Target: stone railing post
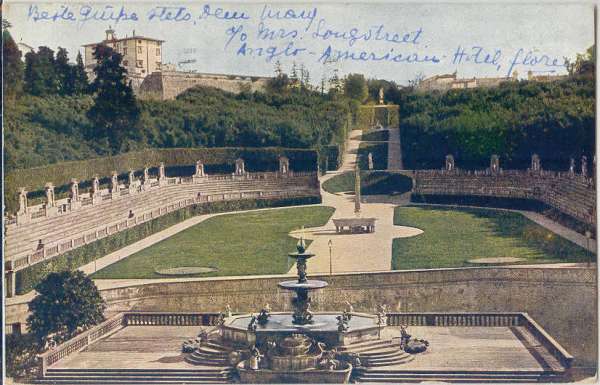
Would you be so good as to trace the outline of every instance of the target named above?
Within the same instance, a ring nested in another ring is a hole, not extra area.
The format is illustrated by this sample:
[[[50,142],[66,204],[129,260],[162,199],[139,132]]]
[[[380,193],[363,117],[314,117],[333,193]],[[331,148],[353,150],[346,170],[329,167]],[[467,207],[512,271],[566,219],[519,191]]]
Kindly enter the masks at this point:
[[[280,174],[285,175],[287,175],[289,172],[289,159],[285,156],[280,156],[279,159],[279,170]]]
[[[99,178],[97,175],[93,177],[92,184],[92,188],[91,190],[92,196],[95,196],[100,193],[100,187]]]
[[[204,163],[203,165],[202,161],[198,160],[195,164],[195,172],[193,177],[196,178],[201,178],[205,176]]]
[[[28,207],[27,192],[25,188],[21,187],[19,193],[19,203],[18,214],[24,214],[28,212]]]
[[[530,171],[536,173],[537,173],[541,172],[541,164],[539,156],[537,154],[533,154],[531,158],[531,166]]]
[[[29,213],[28,206],[27,192],[24,188],[20,188],[19,195],[19,207],[16,216],[17,224],[28,223],[31,219],[31,214]]]
[[[445,171],[454,171],[455,167],[455,163],[453,155],[449,154],[448,154],[445,159]]]
[[[55,202],[54,197],[54,187],[52,183],[48,182],[45,186],[46,202],[46,206],[47,208],[54,207]]]
[[[149,169],[146,165],[143,170],[143,184],[148,184],[149,182]]]
[[[159,164],[158,171],[158,178],[159,186],[165,185],[167,183],[165,173],[165,167],[164,162],[162,162]]]
[[[575,172],[575,160],[574,158],[570,158],[569,169],[568,174],[569,172],[569,176],[574,176]]]
[[[113,171],[111,175],[111,192],[113,195],[118,193],[119,191],[118,175],[116,171]]]
[[[235,175],[243,175],[246,173],[245,168],[245,164],[243,159],[242,158],[238,158],[235,162]]]
[[[50,182],[48,182],[45,186],[46,201],[45,214],[47,216],[52,216],[58,213],[58,209],[55,205],[55,198],[54,185]]]
[[[82,206],[81,205],[79,194],[78,183],[77,179],[72,178],[70,184],[70,209],[72,210],[77,209]]]
[[[490,172],[493,174],[498,174],[500,171],[500,166],[499,159],[498,155],[495,155],[495,154],[491,156],[490,163]]]
[[[587,156],[583,155],[581,159],[581,174],[583,177],[587,177],[588,171],[588,169]]]
[[[135,184],[136,180],[135,178],[134,171],[133,170],[129,170],[128,175],[128,188],[131,194],[132,193],[133,193],[135,189]]]

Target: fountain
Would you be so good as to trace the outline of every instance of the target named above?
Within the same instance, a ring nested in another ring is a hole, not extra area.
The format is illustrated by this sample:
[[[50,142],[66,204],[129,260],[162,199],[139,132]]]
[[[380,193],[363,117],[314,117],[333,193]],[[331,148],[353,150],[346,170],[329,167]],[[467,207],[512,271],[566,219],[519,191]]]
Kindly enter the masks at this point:
[[[223,318],[218,328],[218,338],[210,341],[205,336],[198,342],[196,350],[186,357],[187,362],[206,365],[206,354],[219,354],[215,359],[219,362],[234,366],[240,383],[348,383],[353,369],[361,365],[359,354],[353,352],[351,346],[379,343],[381,331],[385,326],[385,314],[374,315],[355,312],[349,302],[344,312],[312,312],[310,308],[311,300],[309,292],[327,287],[328,283],[321,280],[312,280],[307,278],[307,260],[315,255],[306,252],[306,244],[302,236],[297,245],[297,251],[288,255],[296,261],[297,269],[297,280],[281,281],[278,285],[281,289],[293,291],[295,296],[292,300],[293,312],[271,312],[270,305],[265,305],[258,314],[231,315]],[[402,360],[406,360],[408,356],[402,349],[401,343],[391,349],[397,349]],[[189,353],[190,343],[184,346],[184,350]]]
[[[306,252],[306,245],[303,237],[301,237],[297,245],[297,252],[289,254],[290,257],[296,260],[298,279],[297,281],[288,281],[280,282],[278,286],[287,290],[291,290],[296,292],[296,297],[291,301],[294,309],[293,320],[292,322],[297,325],[305,325],[313,323],[313,315],[310,309],[310,302],[309,291],[323,288],[327,286],[327,282],[319,280],[308,280],[306,273],[308,259],[315,255]]]

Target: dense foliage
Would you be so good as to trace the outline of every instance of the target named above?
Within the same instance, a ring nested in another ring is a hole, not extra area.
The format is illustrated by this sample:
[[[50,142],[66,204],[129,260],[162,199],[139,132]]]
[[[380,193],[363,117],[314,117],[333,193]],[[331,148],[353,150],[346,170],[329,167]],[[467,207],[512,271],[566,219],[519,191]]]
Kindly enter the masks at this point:
[[[29,304],[30,315],[27,320],[27,324],[30,331],[35,337],[40,342],[51,334],[58,333],[64,340],[75,334],[79,328],[87,328],[97,324],[104,320],[103,312],[105,308],[105,303],[93,281],[82,272],[77,270],[75,271],[63,271],[49,274],[34,287],[38,294]]]
[[[141,113],[130,83],[127,78],[127,70],[121,66],[122,56],[106,45],[98,45],[94,50],[94,54],[97,64],[94,68],[95,78],[89,89],[95,94],[94,105],[88,110],[87,115],[93,123],[94,130],[87,135],[92,139],[100,141],[107,141],[110,149],[119,150],[123,142],[123,138],[131,131],[135,131]]]
[[[499,154],[502,168],[528,168],[532,154],[537,153],[541,158],[543,167],[547,169],[567,169],[570,157],[578,158],[586,154],[590,160],[594,153],[595,127],[595,84],[592,78],[584,76],[574,76],[565,80],[544,83],[526,81],[502,83],[498,88],[482,88],[463,90],[452,90],[445,93],[420,93],[408,90],[402,91],[394,102],[400,106],[402,145],[404,163],[407,168],[441,168],[446,154],[454,154],[458,168],[482,168],[488,166],[491,154]]]
[[[3,22],[2,43],[2,55],[0,55],[2,60],[3,82],[3,100],[5,103],[8,99],[12,101],[22,92],[23,65],[21,58],[22,55],[17,46],[14,40],[6,28],[4,28],[4,24]]]
[[[317,149],[321,154],[329,144],[340,144],[345,139],[350,109],[347,100],[331,100],[326,96],[306,90],[292,90],[285,95],[255,93],[233,94],[211,88],[196,88],[188,91],[171,101],[139,101],[141,111],[139,124],[129,129],[128,136],[118,150],[112,149],[108,143],[98,141],[94,136],[95,129],[87,114],[94,102],[91,96],[74,97],[53,95],[44,98],[26,95],[13,106],[5,106],[5,162],[7,170],[35,167],[68,160],[78,160],[148,148],[241,146],[248,147],[278,146]]]

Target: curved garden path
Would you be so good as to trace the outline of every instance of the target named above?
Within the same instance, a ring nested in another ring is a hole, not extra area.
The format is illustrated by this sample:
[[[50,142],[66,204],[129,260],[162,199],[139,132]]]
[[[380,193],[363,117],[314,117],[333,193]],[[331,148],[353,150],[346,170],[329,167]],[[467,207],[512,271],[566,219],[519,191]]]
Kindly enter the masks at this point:
[[[299,239],[301,232],[307,240],[312,240],[306,251],[316,254],[308,263],[308,273],[330,273],[330,257],[329,240],[332,242],[331,264],[333,273],[346,272],[389,271],[391,266],[392,250],[392,242],[394,238],[411,237],[422,233],[422,229],[393,225],[394,207],[397,205],[385,203],[361,203],[361,217],[372,217],[377,218],[374,233],[362,234],[336,234],[333,218],[354,218],[354,195],[340,193],[334,194],[327,192],[321,187],[323,205],[333,207],[337,209],[325,226],[294,231],[289,234]],[[320,178],[321,185],[330,178],[345,172],[354,170],[357,159],[357,150],[360,143],[361,131],[356,129],[350,133],[342,165],[338,171],[328,173]],[[291,267],[289,274],[295,274],[295,266]]]

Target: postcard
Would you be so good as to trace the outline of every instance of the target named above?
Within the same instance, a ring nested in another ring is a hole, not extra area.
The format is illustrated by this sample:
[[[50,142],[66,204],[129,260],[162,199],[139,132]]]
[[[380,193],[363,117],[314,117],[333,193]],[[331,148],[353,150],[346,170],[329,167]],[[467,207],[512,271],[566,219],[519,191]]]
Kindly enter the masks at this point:
[[[47,1],[13,0],[2,3],[3,124],[3,317],[4,384],[419,383],[595,382],[598,365],[596,134],[596,14],[595,3],[501,2],[472,3],[354,2]]]

